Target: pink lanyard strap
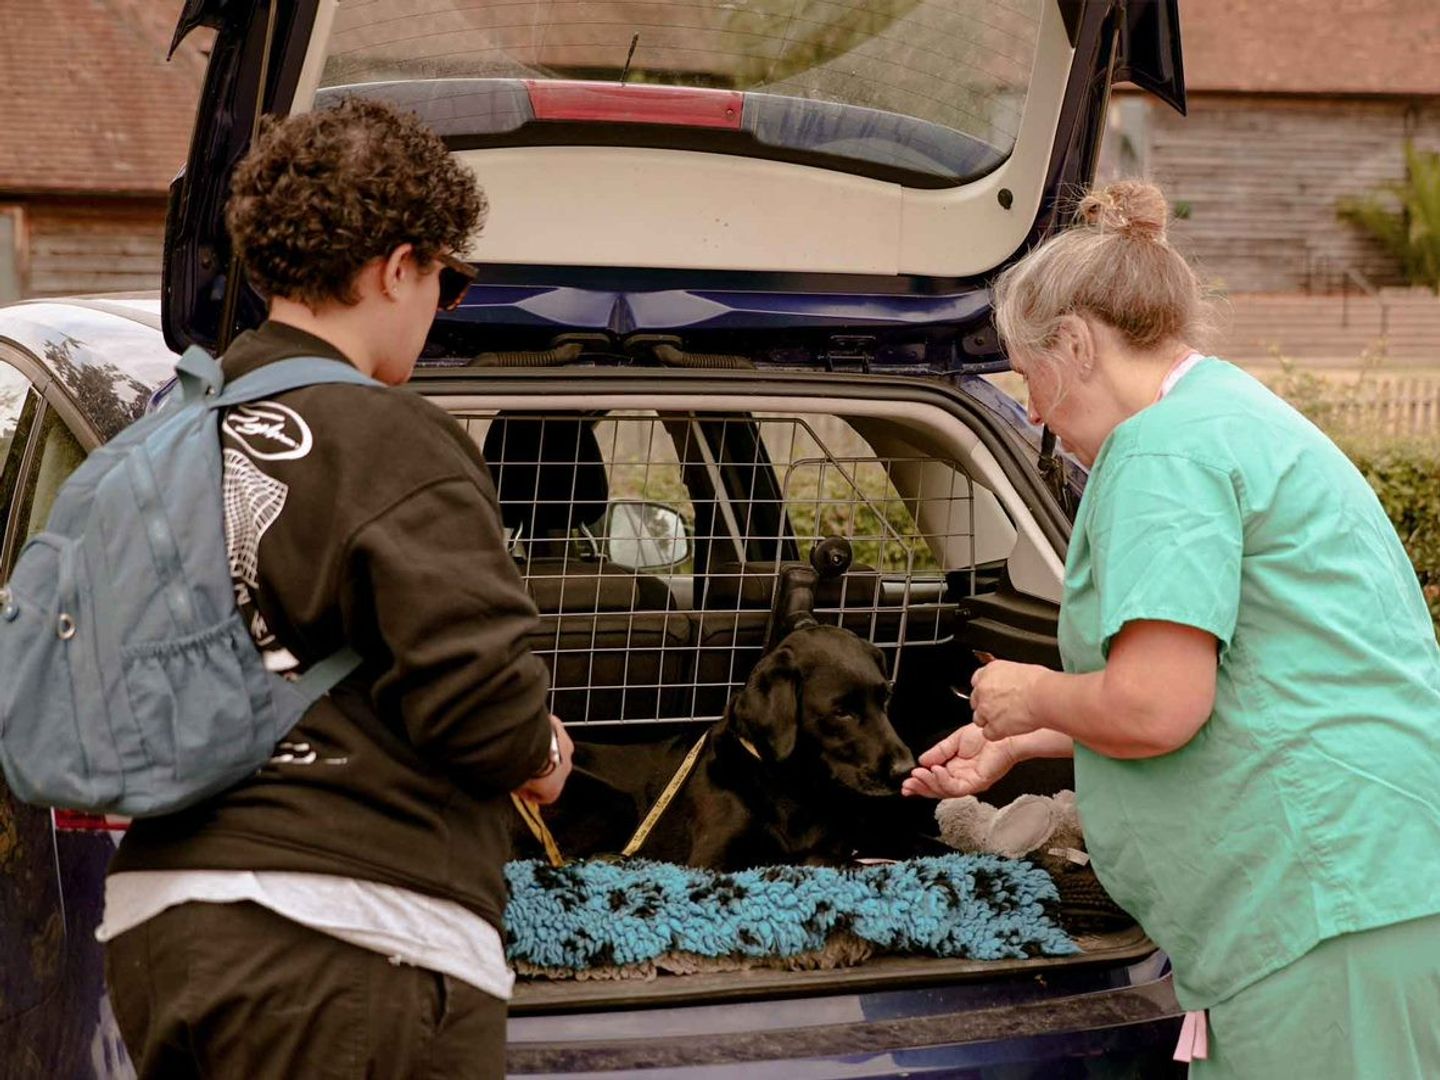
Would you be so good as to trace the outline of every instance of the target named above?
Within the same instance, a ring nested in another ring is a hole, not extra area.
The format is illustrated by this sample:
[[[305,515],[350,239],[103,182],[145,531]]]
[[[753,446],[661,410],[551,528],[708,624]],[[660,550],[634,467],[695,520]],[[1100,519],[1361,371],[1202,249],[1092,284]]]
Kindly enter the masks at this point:
[[[1185,1015],[1179,1040],[1173,1055],[1173,1060],[1180,1062],[1190,1062],[1194,1060],[1206,1060],[1208,1056],[1208,1028],[1206,1011],[1189,1011]]]
[[[1198,363],[1205,358],[1203,354],[1193,350],[1174,363],[1167,373],[1156,395],[1155,402],[1159,402],[1172,391],[1175,385]]]

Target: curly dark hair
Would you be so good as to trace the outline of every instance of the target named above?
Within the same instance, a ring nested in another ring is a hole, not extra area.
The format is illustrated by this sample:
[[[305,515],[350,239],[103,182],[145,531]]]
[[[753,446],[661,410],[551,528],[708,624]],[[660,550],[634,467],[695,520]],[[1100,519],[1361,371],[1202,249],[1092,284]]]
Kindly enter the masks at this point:
[[[250,281],[261,293],[314,304],[330,301],[355,304],[354,280],[362,265],[409,242],[424,265],[438,253],[462,249],[488,213],[487,200],[472,174],[452,158],[441,140],[413,114],[401,112],[380,101],[351,97],[337,106],[266,122],[257,141],[235,170],[225,223]]]

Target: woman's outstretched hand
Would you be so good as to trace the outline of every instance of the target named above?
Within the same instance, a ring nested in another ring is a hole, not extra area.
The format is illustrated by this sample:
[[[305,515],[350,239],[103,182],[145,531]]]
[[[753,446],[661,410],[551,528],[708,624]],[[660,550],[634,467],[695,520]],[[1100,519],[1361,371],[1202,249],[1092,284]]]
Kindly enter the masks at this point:
[[[1003,777],[1020,759],[1015,741],[1010,739],[994,741],[987,738],[984,730],[972,724],[960,728],[920,756],[919,765],[901,785],[903,795],[937,798],[950,798],[977,794],[986,790]]]

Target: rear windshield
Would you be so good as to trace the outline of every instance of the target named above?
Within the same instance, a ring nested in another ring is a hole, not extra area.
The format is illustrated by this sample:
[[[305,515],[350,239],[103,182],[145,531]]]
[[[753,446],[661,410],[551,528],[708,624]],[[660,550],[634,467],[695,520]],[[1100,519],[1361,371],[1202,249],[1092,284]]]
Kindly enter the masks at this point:
[[[1015,142],[1036,52],[1041,0],[711,0],[707,2],[517,2],[513,0],[340,0],[320,85],[331,88],[361,83],[457,80],[455,96],[475,98],[470,108],[448,107],[446,117],[468,116],[474,131],[444,130],[447,137],[512,135],[511,142],[523,142],[522,129],[545,126],[545,117],[525,108],[536,100],[534,81],[681,88],[740,93],[744,116],[728,140],[710,132],[710,149],[767,156],[811,156],[854,172],[909,173],[924,187],[960,183],[991,170],[1008,156]],[[664,120],[631,125],[638,143],[663,145]],[[420,101],[413,85],[401,99]]]

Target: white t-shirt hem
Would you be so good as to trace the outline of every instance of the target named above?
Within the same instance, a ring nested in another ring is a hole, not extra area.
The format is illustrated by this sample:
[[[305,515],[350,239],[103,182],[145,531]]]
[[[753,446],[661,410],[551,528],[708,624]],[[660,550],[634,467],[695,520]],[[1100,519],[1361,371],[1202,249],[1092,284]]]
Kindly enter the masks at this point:
[[[383,884],[323,874],[270,871],[186,871],[139,871],[113,874],[106,879],[104,916],[95,938],[104,943],[174,906],[189,902],[225,903],[250,901],[314,930],[388,957],[394,963],[404,963],[449,975],[507,1002],[512,994],[514,977],[505,960],[502,939],[492,924],[457,903]]]

